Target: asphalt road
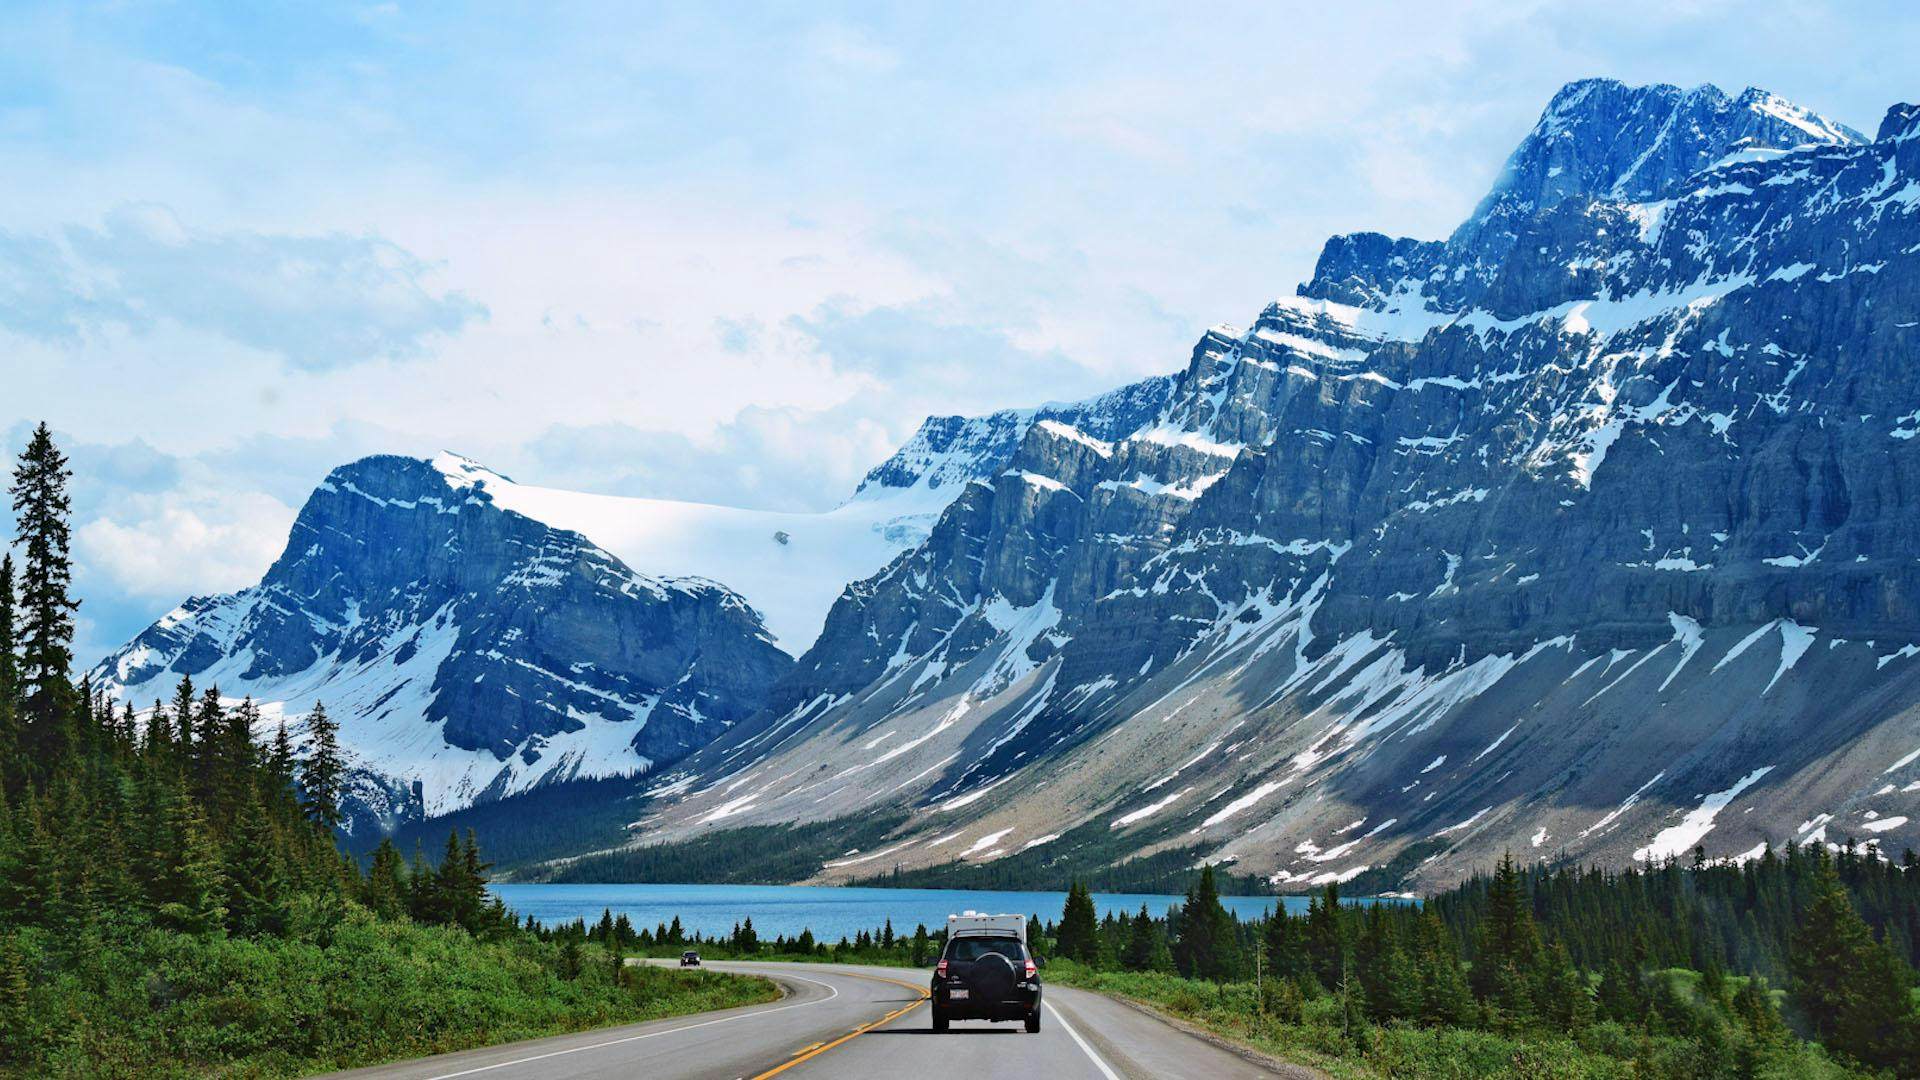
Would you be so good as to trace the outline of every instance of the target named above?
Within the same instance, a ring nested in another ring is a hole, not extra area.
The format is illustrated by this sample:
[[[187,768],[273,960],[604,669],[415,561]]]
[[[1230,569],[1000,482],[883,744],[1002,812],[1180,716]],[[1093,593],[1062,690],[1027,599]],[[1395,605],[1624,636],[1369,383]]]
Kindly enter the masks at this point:
[[[774,1003],[438,1056],[335,1075],[386,1080],[451,1080],[457,1076],[502,1080],[719,1078],[725,1080],[911,1077],[915,1080],[1034,1080],[1112,1080],[1163,1077],[1238,1078],[1288,1076],[1303,1080],[1320,1075],[1304,1068],[1274,1071],[1101,994],[1047,985],[1041,1033],[1028,1035],[1019,1024],[955,1021],[948,1035],[932,1035],[925,999],[926,971],[817,964],[715,963],[713,969],[766,975],[786,987],[787,995]]]

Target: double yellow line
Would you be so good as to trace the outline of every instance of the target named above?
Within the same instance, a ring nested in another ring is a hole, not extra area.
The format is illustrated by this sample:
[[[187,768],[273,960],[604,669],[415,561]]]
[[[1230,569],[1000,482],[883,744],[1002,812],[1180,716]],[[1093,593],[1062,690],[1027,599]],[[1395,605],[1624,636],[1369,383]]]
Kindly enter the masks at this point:
[[[887,1024],[924,1003],[931,996],[928,988],[889,978],[848,972],[834,972],[839,975],[893,984],[916,992],[920,995],[916,1000],[877,1019],[855,1028],[849,1033],[829,1042],[808,1047],[786,1062],[770,1070],[756,1075],[752,1080],[766,1080],[825,1053],[845,1043],[874,1028]]]

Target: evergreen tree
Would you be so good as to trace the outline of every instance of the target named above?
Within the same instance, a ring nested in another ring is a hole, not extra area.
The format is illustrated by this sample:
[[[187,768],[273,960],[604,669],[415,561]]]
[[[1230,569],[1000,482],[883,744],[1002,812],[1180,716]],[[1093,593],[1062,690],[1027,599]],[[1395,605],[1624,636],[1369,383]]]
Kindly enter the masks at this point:
[[[19,626],[22,746],[33,762],[57,761],[66,749],[66,731],[75,701],[70,679],[76,601],[71,597],[70,502],[66,487],[71,475],[66,459],[53,442],[49,427],[43,422],[36,427],[14,471],[11,492],[17,531],[15,542],[24,548],[25,560],[18,587],[18,603],[23,620]]]
[[[304,808],[311,819],[330,828],[337,828],[341,822],[340,799],[344,777],[344,765],[338,743],[338,726],[327,714],[322,704],[317,702],[307,721],[311,752],[301,772],[301,787],[305,796]]]
[[[223,926],[225,915],[225,887],[220,856],[201,811],[185,791],[176,790],[165,800],[164,849],[150,854],[156,867],[151,890],[154,906],[162,924],[187,933],[204,934]]]
[[[1320,986],[1328,990],[1335,990],[1347,977],[1349,946],[1346,923],[1343,916],[1337,883],[1329,883],[1322,895],[1311,900],[1306,923],[1306,954],[1309,965]]]
[[[1502,861],[1488,889],[1487,912],[1480,926],[1480,934],[1471,971],[1471,982],[1475,995],[1513,1022],[1520,1023],[1532,1015],[1534,1002],[1528,977],[1539,949],[1538,934],[1519,874],[1509,853]]]
[[[195,751],[196,735],[194,719],[196,711],[196,692],[190,678],[183,674],[176,688],[170,712],[173,721],[175,749],[184,760],[190,758]]]
[[[925,924],[917,924],[911,940],[911,955],[913,967],[924,967],[930,957],[930,943]],[[802,932],[806,943],[799,951],[806,952],[811,951],[812,942],[810,929]]]
[[[372,857],[363,892],[363,903],[378,917],[391,920],[400,918],[404,912],[403,901],[402,859],[391,838],[383,838]]]
[[[1075,880],[1070,885],[1055,943],[1055,953],[1060,957],[1090,964],[1096,963],[1099,955],[1099,943],[1097,937],[1097,916],[1090,892],[1083,884]]]
[[[1793,980],[1790,990],[1793,1001],[1824,1044],[1871,1067],[1905,1070],[1916,1064],[1914,1008],[1910,995],[1911,975],[1903,963],[1878,941],[1858,915],[1834,871],[1822,868],[1816,894],[1794,939],[1789,960]]]
[[[1264,927],[1262,945],[1267,976],[1273,979],[1290,982],[1307,970],[1304,941],[1295,919],[1288,915],[1283,906],[1277,906]]]
[[[1474,1011],[1474,1004],[1456,944],[1438,915],[1429,907],[1423,907],[1420,917],[1416,951],[1415,970],[1420,989],[1419,1017],[1425,1023],[1439,1025],[1462,1025],[1468,1023]]]
[[[281,862],[281,856],[263,807],[254,800],[239,811],[228,847],[226,864],[228,925],[233,934],[250,937],[280,933],[286,924],[289,883]]]
[[[1210,864],[1203,867],[1197,880],[1188,892],[1181,913],[1179,935],[1172,948],[1176,965],[1183,975],[1219,982],[1235,978],[1239,972],[1237,925],[1220,902],[1214,870]]]
[[[584,966],[583,952],[578,938],[569,933],[564,939],[559,955],[559,971],[561,978],[570,981],[577,980],[583,972]]]
[[[1628,971],[1618,959],[1608,961],[1597,991],[1596,1009],[1599,1018],[1632,1027],[1644,1023],[1648,1011],[1639,976]]]
[[[1152,969],[1155,956],[1158,930],[1144,902],[1138,913],[1129,921],[1127,942],[1122,951],[1120,959],[1121,966],[1130,971],[1147,971]]]

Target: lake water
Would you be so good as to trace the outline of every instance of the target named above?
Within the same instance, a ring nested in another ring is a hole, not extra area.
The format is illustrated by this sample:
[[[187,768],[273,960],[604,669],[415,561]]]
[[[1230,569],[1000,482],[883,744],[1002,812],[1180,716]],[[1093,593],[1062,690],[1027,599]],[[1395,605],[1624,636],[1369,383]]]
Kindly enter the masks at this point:
[[[866,887],[636,884],[504,884],[493,885],[492,890],[522,918],[529,914],[548,925],[584,918],[591,924],[606,910],[626,914],[636,927],[652,928],[679,916],[685,929],[710,936],[730,933],[735,923],[750,917],[759,936],[794,935],[807,928],[825,942],[853,936],[860,930],[877,930],[890,917],[896,931],[910,933],[918,922],[932,930],[944,927],[946,916],[971,909],[983,912],[1037,914],[1043,922],[1060,918],[1065,899],[1063,892],[872,888]],[[1093,894],[1098,913],[1136,913],[1143,903],[1157,917],[1184,898],[1170,895]],[[1308,906],[1305,897],[1222,897],[1223,904],[1242,920],[1261,917],[1280,901],[1297,914]]]

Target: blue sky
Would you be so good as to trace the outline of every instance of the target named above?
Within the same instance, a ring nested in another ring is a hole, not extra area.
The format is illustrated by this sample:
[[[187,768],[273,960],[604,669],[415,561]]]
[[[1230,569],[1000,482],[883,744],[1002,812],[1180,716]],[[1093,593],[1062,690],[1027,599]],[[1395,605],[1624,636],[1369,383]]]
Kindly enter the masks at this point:
[[[1326,235],[1357,229],[1440,237],[1463,217],[1558,85],[1580,76],[1765,87],[1871,133],[1920,51],[1920,17],[1907,4],[1548,3],[1163,5],[634,5],[192,4],[7,4],[0,24],[0,430],[17,447],[32,421],[50,421],[75,457],[83,655],[89,661],[188,595],[250,584],[277,553],[302,498],[330,467],[366,453],[458,450],[529,482],[781,508],[830,507],[929,412],[969,412],[1076,397],[1177,367],[1206,325],[1243,321],[1307,274]]]

